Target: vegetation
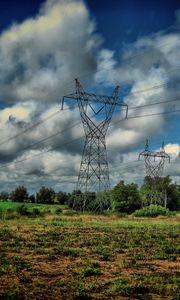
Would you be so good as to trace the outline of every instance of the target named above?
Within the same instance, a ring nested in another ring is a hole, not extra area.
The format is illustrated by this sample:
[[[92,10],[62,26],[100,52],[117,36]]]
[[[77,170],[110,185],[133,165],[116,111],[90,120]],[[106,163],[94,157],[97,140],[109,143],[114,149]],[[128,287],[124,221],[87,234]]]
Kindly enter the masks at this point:
[[[149,205],[151,206],[147,206],[141,209],[137,210],[133,213],[134,216],[139,217],[149,217],[166,216],[172,216],[175,214],[172,212],[167,208],[161,206],[153,205]]]
[[[134,183],[125,185],[124,181],[120,181],[114,188],[112,192],[113,207],[114,211],[130,214],[137,209],[139,209],[141,206],[141,202],[140,195],[138,190],[138,186],[135,184]]]
[[[0,299],[4,300],[9,299],[68,299],[72,300],[89,299],[160,299],[175,300],[179,299],[179,276],[178,269],[180,265],[179,215],[170,211],[179,208],[179,186],[166,178],[167,208],[157,205],[149,205],[145,196],[149,191],[149,184],[147,177],[140,190],[136,184],[126,184],[121,181],[111,192],[93,193],[83,193],[79,191],[75,191],[70,194],[43,187],[34,195],[29,196],[25,187],[20,186],[9,194],[2,192],[1,197],[0,208]],[[156,195],[162,199],[160,188]],[[162,215],[163,218],[154,218]]]
[[[80,191],[74,191],[71,193],[66,193],[61,191],[55,192],[52,188],[42,187],[40,189],[35,195],[28,195],[27,189],[23,186],[19,186],[9,194],[4,191],[0,193],[0,199],[4,201],[29,202],[34,203],[67,205],[72,208],[78,211],[86,211],[100,213],[107,211],[112,211],[123,214],[131,214],[141,208],[154,204],[158,206],[163,206],[167,208],[171,211],[180,211],[180,185],[172,182],[169,176],[162,178],[155,178],[152,184],[152,178],[146,177],[143,184],[140,188],[135,183],[126,184],[121,180],[110,192],[98,192],[100,193],[90,192],[83,193]],[[151,190],[155,183],[156,194],[154,199],[152,199]]]
[[[172,183],[172,181],[169,176],[165,176],[167,177],[161,178],[159,177],[155,178],[154,184],[156,189],[156,194],[157,192],[156,199],[157,199],[155,204],[163,206],[165,206],[171,210],[171,211],[176,210],[180,210],[180,186],[176,183]],[[145,177],[144,182],[140,189],[140,194],[141,198],[142,206],[146,206],[151,204],[151,199],[148,199],[147,195],[151,192],[152,179],[148,177]]]
[[[43,186],[39,191],[36,196],[36,202],[39,203],[45,203],[50,204],[54,202],[55,194],[54,190],[52,189],[47,188]]]
[[[11,203],[15,207],[20,207],[23,212],[19,219],[7,220],[0,220],[0,299],[48,299],[67,299],[71,300],[80,299],[162,299],[179,299],[179,273],[180,261],[179,216],[158,218],[143,218],[111,216],[76,213],[72,215],[66,215],[66,206],[61,206],[62,212],[55,214],[58,205],[33,204]],[[50,207],[51,214],[40,215],[35,218],[24,215],[24,206],[31,213],[35,207],[42,211]],[[8,205],[9,201],[1,203]],[[3,204],[1,209],[5,211]]]
[[[13,191],[12,192],[10,196],[10,199],[13,201],[23,202],[28,200],[28,194],[27,190],[24,186],[20,186],[18,187]]]
[[[47,215],[56,214],[58,215],[62,213],[63,208],[65,213],[68,207],[64,205],[64,206],[56,204],[51,205],[47,204],[24,203],[18,202],[2,202],[1,200],[0,205],[0,219],[5,220],[15,219],[19,219],[22,216],[31,217],[29,218],[36,217],[42,217]]]

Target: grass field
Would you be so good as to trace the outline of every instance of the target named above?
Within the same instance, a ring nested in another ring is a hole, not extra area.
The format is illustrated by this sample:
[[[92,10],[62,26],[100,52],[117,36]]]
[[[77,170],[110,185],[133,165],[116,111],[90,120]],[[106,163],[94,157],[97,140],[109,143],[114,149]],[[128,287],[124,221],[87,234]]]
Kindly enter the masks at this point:
[[[52,213],[55,212],[56,209],[60,207],[61,208],[66,208],[66,206],[62,206],[58,204],[54,204],[50,205],[51,204],[45,204],[29,203],[13,202],[4,201],[0,201],[0,210],[5,211],[7,211],[9,209],[13,210],[17,209],[17,207],[22,205],[24,204],[30,211],[34,209],[32,208],[38,208],[40,211],[47,210],[51,211]]]
[[[179,216],[168,218],[162,217],[150,219],[146,218],[135,218],[131,217],[123,218],[113,215],[109,216],[97,215],[68,215],[67,211],[58,215],[52,213],[46,216],[33,218],[23,217],[19,219],[5,220],[0,220],[0,299],[77,299],[166,299],[179,300],[180,296],[178,289],[180,285],[179,269],[180,265],[180,240],[179,236],[180,222]]]

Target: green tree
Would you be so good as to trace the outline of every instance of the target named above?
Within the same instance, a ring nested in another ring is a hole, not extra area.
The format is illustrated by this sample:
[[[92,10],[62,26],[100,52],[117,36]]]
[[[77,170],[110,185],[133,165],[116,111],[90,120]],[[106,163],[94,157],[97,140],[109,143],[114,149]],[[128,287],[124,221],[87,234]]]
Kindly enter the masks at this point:
[[[33,194],[29,196],[29,200],[31,203],[35,203],[36,201],[34,194]]]
[[[139,192],[138,187],[139,186],[133,183],[129,184],[125,184],[124,181],[120,181],[114,188],[112,191],[112,206],[114,211],[131,214],[133,212],[141,207],[141,201]]]
[[[56,193],[55,194],[54,200],[57,204],[58,203],[62,205],[65,205],[63,204],[67,203],[68,199],[68,197],[67,193],[60,191]]]
[[[10,199],[13,201],[20,202],[24,202],[28,200],[28,194],[27,190],[24,186],[20,186],[18,187],[13,191],[11,192]]]
[[[180,187],[177,183],[173,183],[170,177],[166,176],[167,177],[157,177],[153,179],[149,177],[145,177],[144,182],[140,189],[140,193],[142,202],[142,206],[146,206],[151,204],[151,197],[152,187],[156,190],[155,193],[155,199],[153,204],[156,204],[164,206],[170,209],[171,210],[180,210]],[[154,181],[152,186],[152,180]]]
[[[8,200],[10,195],[9,194],[8,192],[3,191],[1,192],[0,193],[0,200],[3,200],[7,201]]]
[[[40,203],[53,204],[54,202],[55,193],[53,189],[52,188],[48,188],[43,186],[36,195],[36,202]]]

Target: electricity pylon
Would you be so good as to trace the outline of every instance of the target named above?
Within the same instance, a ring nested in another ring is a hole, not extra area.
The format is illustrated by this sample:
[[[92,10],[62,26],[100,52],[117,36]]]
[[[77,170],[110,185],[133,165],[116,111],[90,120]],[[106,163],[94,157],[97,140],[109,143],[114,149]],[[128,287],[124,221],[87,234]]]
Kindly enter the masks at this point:
[[[83,88],[78,79],[75,79],[76,91],[75,93],[68,95],[63,97],[62,106],[63,110],[64,99],[72,99],[77,100],[81,118],[83,124],[85,135],[85,141],[81,163],[79,173],[77,186],[77,190],[84,192],[90,191],[88,192],[106,191],[110,189],[109,173],[108,166],[106,147],[105,137],[113,114],[116,106],[126,106],[126,119],[127,117],[128,109],[128,105],[119,101],[118,95],[119,89],[118,85],[114,90],[112,96],[100,95],[85,92]],[[92,120],[92,113],[97,118]]]
[[[142,151],[139,155],[139,160],[140,160],[142,156],[144,158],[146,173],[146,177],[148,177],[150,182],[150,195],[147,195],[150,200],[150,204],[155,203],[153,204],[158,204],[162,200],[159,198],[163,198],[159,195],[158,190],[158,180],[161,185],[162,192],[164,200],[165,202],[166,200],[166,192],[164,189],[163,174],[164,168],[166,161],[170,162],[170,157],[165,151],[164,146],[164,142],[163,142],[159,152],[154,152],[149,150],[149,146],[148,141],[147,139],[144,151]]]

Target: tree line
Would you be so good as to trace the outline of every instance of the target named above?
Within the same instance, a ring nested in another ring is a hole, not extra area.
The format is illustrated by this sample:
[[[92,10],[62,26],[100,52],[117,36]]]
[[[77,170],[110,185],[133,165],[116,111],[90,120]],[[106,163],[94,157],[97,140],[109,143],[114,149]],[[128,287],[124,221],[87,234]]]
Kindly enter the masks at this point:
[[[42,186],[39,191],[34,195],[29,195],[26,187],[22,186],[18,187],[10,193],[4,192],[0,192],[0,199],[5,200],[21,202],[26,202],[50,204],[60,204],[62,205],[67,204],[71,208],[82,211],[96,211],[111,210],[123,213],[131,214],[136,210],[152,204],[164,206],[172,211],[176,211],[180,210],[180,185],[172,182],[171,178],[169,176],[162,178],[158,177],[153,179],[149,177],[145,177],[144,182],[140,188],[136,183],[126,184],[121,180],[111,191],[105,192],[92,193],[88,192],[84,193],[80,191],[74,191],[71,193],[67,193],[62,191],[56,192],[51,188]]]
[[[29,195],[26,187],[22,186],[18,186],[16,189],[9,193],[5,192],[4,191],[0,192],[0,198],[1,200],[19,202],[27,202],[36,203],[49,204],[53,204],[57,203],[62,205],[67,203],[69,195],[69,194],[66,193],[62,191],[56,192],[51,188],[45,187],[46,186],[41,187],[39,191],[35,194],[33,194]]]

